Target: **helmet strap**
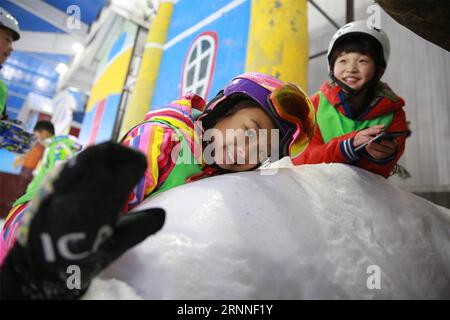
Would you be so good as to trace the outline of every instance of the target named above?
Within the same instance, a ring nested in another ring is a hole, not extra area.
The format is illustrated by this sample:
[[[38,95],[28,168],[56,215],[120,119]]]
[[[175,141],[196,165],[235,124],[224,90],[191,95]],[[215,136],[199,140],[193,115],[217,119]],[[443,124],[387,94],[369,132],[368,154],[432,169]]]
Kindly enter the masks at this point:
[[[355,96],[361,91],[364,89],[365,85],[359,90],[355,90],[344,83],[335,77],[332,70],[330,70],[329,75],[330,79],[337,85],[347,93],[345,96],[345,99],[337,104],[337,106],[343,104],[349,99]]]
[[[330,70],[329,75],[332,81],[347,93],[345,96],[344,100],[335,105],[338,106],[343,104],[351,98],[356,96],[362,92],[367,89],[367,97],[365,101],[364,105],[368,105],[374,93],[376,87],[382,76],[385,70],[378,68],[375,72],[374,77],[370,81],[363,85],[360,89],[356,90],[350,87],[335,77],[332,70]]]

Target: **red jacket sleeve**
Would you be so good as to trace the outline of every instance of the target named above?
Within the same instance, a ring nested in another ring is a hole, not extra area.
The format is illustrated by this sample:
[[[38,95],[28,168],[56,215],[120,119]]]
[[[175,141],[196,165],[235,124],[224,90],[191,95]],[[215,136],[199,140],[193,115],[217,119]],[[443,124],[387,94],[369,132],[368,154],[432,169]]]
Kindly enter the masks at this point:
[[[395,153],[390,159],[386,160],[382,160],[376,161],[365,158],[355,162],[354,164],[360,167],[383,176],[383,177],[388,178],[391,174],[395,167],[398,161],[404,152],[405,148],[406,137],[396,138],[397,144],[397,148]],[[407,130],[407,123],[405,113],[402,108],[393,113],[394,114],[392,122],[390,126],[386,131],[403,131]]]
[[[403,153],[405,148],[405,137],[397,138],[397,149],[395,154],[388,159],[380,159],[382,160],[370,159],[369,155],[361,156],[354,153],[353,140],[358,131],[354,131],[350,133],[331,139],[328,143],[324,143],[319,126],[316,126],[313,137],[309,145],[299,158],[293,161],[295,165],[307,164],[330,163],[341,163],[352,164],[380,175],[386,178],[389,177],[399,159]],[[392,122],[387,131],[402,131],[407,130],[406,116],[402,108],[393,113],[394,114]],[[319,101],[319,95],[315,94],[310,98],[313,104],[316,112],[317,112]]]
[[[345,141],[349,141],[355,136],[357,132],[353,132],[331,139],[326,145],[324,142],[318,125],[316,125],[313,137],[309,145],[299,158],[293,161],[295,165],[307,164],[330,163],[351,163],[352,159],[348,159],[342,151]],[[319,101],[319,94],[315,94],[311,97],[311,101],[314,106],[316,113],[317,113]]]

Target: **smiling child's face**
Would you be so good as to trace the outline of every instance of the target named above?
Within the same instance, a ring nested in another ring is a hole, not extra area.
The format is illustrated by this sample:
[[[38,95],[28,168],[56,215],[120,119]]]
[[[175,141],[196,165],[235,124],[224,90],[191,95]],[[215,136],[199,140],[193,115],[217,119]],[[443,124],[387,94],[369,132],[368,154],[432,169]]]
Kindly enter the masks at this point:
[[[369,56],[364,54],[358,53],[348,53],[342,52],[338,57],[335,62],[333,70],[334,76],[339,80],[344,83],[351,88],[355,90],[359,90],[368,82],[374,77],[375,71],[375,64],[373,59]]]
[[[259,107],[252,106],[250,107],[241,109],[219,120],[213,127],[220,134],[221,138],[214,137],[212,142],[214,149],[213,157],[216,164],[223,169],[233,171],[245,171],[253,169],[259,166],[262,161],[267,160],[261,158],[261,150],[265,150],[266,154],[270,154],[272,137],[277,129],[271,118]],[[268,133],[265,136],[264,132]]]
[[[0,28],[0,65],[4,64],[5,62],[12,52],[13,48],[12,47],[13,38],[13,34],[11,30],[1,27]]]

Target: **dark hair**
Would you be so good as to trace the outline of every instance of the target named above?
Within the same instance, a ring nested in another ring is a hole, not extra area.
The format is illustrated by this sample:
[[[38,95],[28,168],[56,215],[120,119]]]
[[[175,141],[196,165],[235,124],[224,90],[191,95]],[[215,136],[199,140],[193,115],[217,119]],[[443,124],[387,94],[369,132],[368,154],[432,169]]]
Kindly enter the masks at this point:
[[[330,69],[333,70],[335,62],[339,56],[343,53],[358,53],[370,56],[374,61],[376,69],[382,68],[386,68],[386,63],[383,56],[383,51],[381,46],[379,42],[372,37],[367,35],[361,34],[353,34],[343,38],[336,43],[332,52],[331,53],[329,62],[330,64]]]
[[[35,132],[38,131],[48,131],[52,136],[55,134],[55,130],[53,125],[50,121],[42,120],[43,121],[38,121],[34,127],[33,131]]]
[[[255,101],[247,97],[244,97],[240,94],[235,97],[231,97],[223,102],[225,105],[216,106],[217,111],[212,118],[207,124],[205,123],[204,127],[211,128],[215,126],[219,120],[230,116],[243,109],[252,108],[258,108],[262,109],[262,107]]]
[[[225,118],[232,115],[241,110],[251,108],[261,108],[261,107],[258,103],[251,99],[241,99],[236,102],[235,101],[235,105],[226,111],[222,118]]]

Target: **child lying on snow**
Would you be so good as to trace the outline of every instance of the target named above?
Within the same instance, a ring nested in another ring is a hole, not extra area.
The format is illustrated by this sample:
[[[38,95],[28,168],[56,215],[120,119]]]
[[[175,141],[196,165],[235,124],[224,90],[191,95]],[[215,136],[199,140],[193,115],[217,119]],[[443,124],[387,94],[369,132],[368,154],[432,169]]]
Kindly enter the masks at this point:
[[[232,172],[252,170],[268,159],[276,160],[287,155],[295,160],[306,147],[313,132],[315,121],[314,110],[307,96],[295,85],[283,83],[275,78],[260,73],[248,73],[236,77],[207,105],[204,112],[195,121],[194,114],[203,110],[205,103],[199,96],[189,95],[148,113],[144,122],[131,129],[122,141],[124,146],[112,143],[106,143],[88,148],[66,164],[59,175],[43,184],[37,196],[29,203],[18,209],[14,207],[7,219],[0,240],[2,256],[0,275],[0,297],[32,299],[79,298],[88,288],[94,276],[128,249],[162,228],[165,218],[164,210],[155,208],[120,216],[121,211],[127,212],[151,195],[205,177]],[[69,286],[71,265],[79,266],[81,274],[81,283]]]

